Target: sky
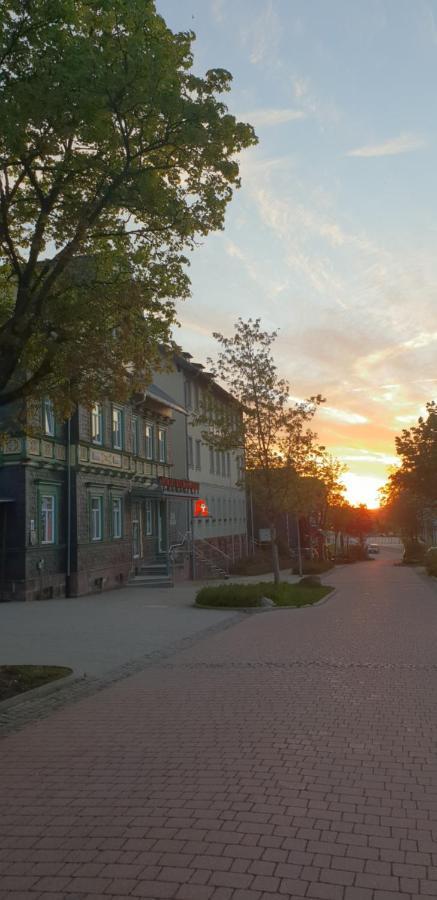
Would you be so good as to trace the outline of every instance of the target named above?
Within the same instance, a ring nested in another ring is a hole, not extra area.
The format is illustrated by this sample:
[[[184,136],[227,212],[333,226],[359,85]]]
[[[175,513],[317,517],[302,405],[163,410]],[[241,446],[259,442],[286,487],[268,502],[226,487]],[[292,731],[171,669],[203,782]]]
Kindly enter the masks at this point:
[[[173,31],[195,31],[194,68],[199,74],[218,66],[233,74],[233,88],[225,100],[231,113],[254,126],[260,143],[240,156],[242,186],[228,207],[224,231],[211,234],[191,256],[192,298],[180,306],[177,340],[200,362],[218,353],[213,330],[231,335],[236,318],[260,317],[265,329],[280,329],[273,351],[281,375],[289,379],[292,397],[302,398],[321,392],[327,400],[313,422],[322,443],[349,467],[346,479],[349,500],[377,506],[377,490],[396,461],[394,436],[414,423],[437,391],[437,0],[246,0],[157,0],[157,8]]]

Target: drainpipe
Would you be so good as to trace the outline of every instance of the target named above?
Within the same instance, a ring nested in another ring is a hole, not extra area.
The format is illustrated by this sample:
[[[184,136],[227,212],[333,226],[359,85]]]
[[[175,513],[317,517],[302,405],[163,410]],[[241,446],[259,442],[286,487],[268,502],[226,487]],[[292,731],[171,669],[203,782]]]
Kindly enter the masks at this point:
[[[68,597],[71,596],[71,415],[67,422],[67,563],[66,567],[67,571],[66,584],[66,592]]]

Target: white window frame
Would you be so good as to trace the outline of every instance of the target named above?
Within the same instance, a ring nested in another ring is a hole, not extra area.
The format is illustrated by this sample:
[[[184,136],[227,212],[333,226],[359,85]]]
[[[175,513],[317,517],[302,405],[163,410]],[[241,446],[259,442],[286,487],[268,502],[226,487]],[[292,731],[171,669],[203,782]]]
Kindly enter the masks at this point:
[[[116,406],[112,406],[112,445],[114,449],[121,450],[123,449],[123,408]]]
[[[218,450],[216,450],[216,473],[219,477],[220,475],[221,470],[220,461],[220,451]]]
[[[187,409],[192,409],[192,384],[190,380],[186,378],[185,383],[185,387],[184,391],[185,397],[185,405]]]
[[[54,411],[53,402],[51,399],[46,397],[43,402],[44,432],[47,436],[54,437],[56,428]]]
[[[56,543],[56,497],[52,494],[43,494],[40,501],[41,505],[40,511],[41,519],[41,544],[46,545],[51,545]],[[51,515],[51,538],[47,537],[48,531],[48,522]],[[49,505],[46,501],[50,501]]]
[[[103,414],[102,405],[99,403],[95,403],[92,408],[91,415],[91,439],[93,444],[102,445],[103,441]]]
[[[158,428],[158,432],[157,436],[158,440],[158,459],[160,463],[167,463],[167,432],[165,428]]]
[[[91,495],[90,500],[90,522],[91,542],[103,541],[103,495]],[[97,501],[97,506],[94,505]]]
[[[112,539],[121,539],[123,536],[123,512],[122,497],[112,497],[111,506],[112,530]]]
[[[147,537],[153,535],[153,518],[152,499],[146,499],[145,504],[145,533]]]
[[[214,474],[215,473],[214,458],[214,450],[211,446],[209,449],[209,468],[210,474]]]
[[[153,460],[154,456],[154,425],[150,423],[146,423],[145,430],[145,451],[147,460]]]
[[[227,452],[226,455],[226,473],[227,477],[230,477],[231,473],[231,465],[230,452]]]

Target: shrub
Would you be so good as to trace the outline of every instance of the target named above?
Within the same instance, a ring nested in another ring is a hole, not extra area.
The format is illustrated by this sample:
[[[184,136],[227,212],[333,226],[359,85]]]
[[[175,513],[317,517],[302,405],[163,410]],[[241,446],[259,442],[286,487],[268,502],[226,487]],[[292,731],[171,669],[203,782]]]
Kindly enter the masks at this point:
[[[404,546],[403,563],[407,565],[420,565],[424,563],[425,553],[425,545],[417,540],[412,540],[405,542]]]
[[[230,573],[236,575],[243,575],[247,576],[252,575],[270,574],[272,571],[272,561],[271,552],[259,552],[254,556],[250,556],[244,557],[236,561],[230,568]],[[280,556],[279,563],[281,568],[287,569],[290,564],[290,556]]]
[[[301,606],[316,602],[330,592],[331,588],[319,585],[302,584],[294,585],[284,582],[276,585],[272,582],[260,582],[252,585],[238,584],[222,584],[201,588],[196,597],[196,605],[203,606],[212,606],[220,608],[232,608],[259,607],[262,596],[272,600],[277,606]]]

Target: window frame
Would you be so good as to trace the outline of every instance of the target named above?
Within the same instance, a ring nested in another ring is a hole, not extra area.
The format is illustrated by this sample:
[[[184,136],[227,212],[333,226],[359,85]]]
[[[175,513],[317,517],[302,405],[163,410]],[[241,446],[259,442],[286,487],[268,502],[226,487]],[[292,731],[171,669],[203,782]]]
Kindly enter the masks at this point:
[[[123,538],[123,501],[121,496],[111,496],[111,525],[112,539],[118,540]],[[116,519],[114,515],[115,511],[115,505],[118,504],[118,511],[119,533],[116,533],[115,524]]]
[[[92,543],[95,543],[103,541],[104,535],[104,501],[103,494],[90,494],[90,539]],[[95,522],[93,506],[94,501],[98,501],[99,518],[100,524],[99,534],[94,535],[94,524]]]
[[[92,408],[91,413],[91,442],[96,445],[101,446],[103,445],[103,408],[101,403],[95,403]],[[99,433],[94,435],[94,422],[97,420],[99,424]]]
[[[215,468],[214,464],[215,454],[214,448],[210,447],[209,450],[209,470],[210,474],[215,474]]]
[[[195,444],[195,459],[194,461],[196,470],[200,470],[201,468],[201,452],[202,442],[200,439],[196,439]]]
[[[153,423],[147,422],[145,426],[145,453],[146,459],[150,461],[154,459],[154,443],[155,427]]]
[[[43,399],[43,424],[44,434],[49,437],[55,437],[56,433],[56,423],[53,402],[48,396]],[[51,418],[51,428],[50,425],[50,416]]]
[[[167,464],[167,429],[163,427],[158,427],[157,432],[157,440],[158,460],[160,463]]]
[[[123,408],[117,405],[112,405],[112,445],[113,449],[118,450],[123,450],[124,441],[123,440],[123,427],[124,423]],[[119,430],[116,431],[115,426],[115,419],[116,415],[118,416],[119,426]],[[118,444],[116,441],[116,436],[119,432],[120,437],[120,441]]]
[[[56,493],[49,492],[47,489],[39,494],[39,510],[40,532],[40,539],[39,543],[43,546],[51,546],[57,543],[57,497]],[[44,533],[46,529],[47,520],[44,516],[44,501],[51,500],[52,502],[52,508],[51,512],[52,516],[52,540],[44,539]]]
[[[194,449],[193,438],[190,436],[188,436],[187,441],[187,447],[188,467],[190,468],[194,468]]]

